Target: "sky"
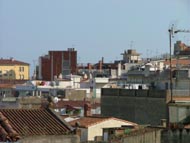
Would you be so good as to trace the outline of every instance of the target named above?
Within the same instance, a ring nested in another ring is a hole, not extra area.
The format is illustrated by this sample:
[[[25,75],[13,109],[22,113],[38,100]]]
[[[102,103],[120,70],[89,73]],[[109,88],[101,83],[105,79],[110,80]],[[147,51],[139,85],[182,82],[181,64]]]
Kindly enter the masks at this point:
[[[105,62],[111,62],[122,59],[121,53],[129,49],[134,49],[141,54],[142,57],[150,57],[166,53],[169,53],[169,36],[168,29],[174,24],[175,29],[185,29],[190,30],[190,0],[0,0],[0,57],[4,58],[8,58],[12,57],[17,60],[23,61],[28,63],[32,66],[36,65],[39,57],[48,54],[48,50],[67,50],[67,48],[74,48],[77,50],[78,58],[77,56],[78,63],[97,63],[103,56]],[[178,33],[172,40],[173,43],[177,40],[182,40],[185,44],[190,44],[190,33]]]

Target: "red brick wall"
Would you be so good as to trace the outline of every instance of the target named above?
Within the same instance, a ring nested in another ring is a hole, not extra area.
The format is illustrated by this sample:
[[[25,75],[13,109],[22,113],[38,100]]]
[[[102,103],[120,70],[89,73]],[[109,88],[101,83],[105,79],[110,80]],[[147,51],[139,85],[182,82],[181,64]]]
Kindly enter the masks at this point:
[[[58,76],[57,77],[62,73],[63,66],[62,68],[63,62],[63,60],[70,60],[70,66],[71,72],[72,74],[76,74],[77,70],[77,51],[49,51],[49,58],[45,57],[42,57],[41,63],[42,69],[42,80],[52,80],[52,74],[54,78],[54,76]],[[53,68],[51,70],[51,68],[53,64]],[[51,73],[53,70],[53,74]]]

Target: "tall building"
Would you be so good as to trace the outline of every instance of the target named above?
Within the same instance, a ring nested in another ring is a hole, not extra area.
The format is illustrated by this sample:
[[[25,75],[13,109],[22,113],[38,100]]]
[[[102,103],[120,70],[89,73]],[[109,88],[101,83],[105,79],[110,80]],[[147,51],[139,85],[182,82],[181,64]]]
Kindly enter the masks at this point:
[[[29,80],[29,64],[24,62],[18,61],[12,58],[8,59],[0,59],[0,79],[3,80]]]
[[[39,64],[38,78],[44,80],[53,80],[56,78],[70,74],[75,74],[77,70],[77,51],[73,48],[68,48],[68,50],[66,51],[49,51],[48,55],[42,56],[39,59]]]
[[[140,54],[135,51],[137,50],[130,49],[126,51],[123,51],[125,52],[120,55],[123,55],[123,61],[126,63],[138,63],[141,59],[140,58]]]

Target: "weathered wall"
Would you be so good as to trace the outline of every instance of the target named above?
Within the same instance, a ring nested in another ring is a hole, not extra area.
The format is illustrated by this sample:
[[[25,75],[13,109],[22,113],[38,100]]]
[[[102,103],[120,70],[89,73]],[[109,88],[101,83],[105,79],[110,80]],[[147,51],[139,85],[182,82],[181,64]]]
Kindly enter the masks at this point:
[[[67,89],[65,93],[66,94],[66,98],[70,100],[80,100],[81,101],[82,99],[83,101],[86,96],[86,90],[79,90]]]
[[[90,126],[88,129],[88,141],[92,141],[94,140],[96,136],[102,136],[103,134],[103,128],[112,128],[124,126],[130,125],[134,125],[133,124],[118,120],[114,119],[110,119],[108,120],[107,120],[98,124],[93,125],[95,126]]]
[[[124,138],[123,139],[122,143],[161,143],[161,130],[155,130],[155,131],[144,133],[143,133],[139,135],[131,136]],[[165,143],[167,143],[166,141]]]
[[[63,135],[57,136],[54,135],[50,136],[34,136],[26,137],[20,140],[19,139],[19,143],[80,143],[80,140],[78,136],[74,135]]]
[[[160,120],[162,119],[166,119],[167,117],[167,110],[166,97],[165,99],[166,93],[163,91],[157,91],[141,90],[137,90],[117,89],[110,89],[112,90],[106,89],[102,89],[101,107],[101,111],[102,115],[107,116],[112,116],[120,118],[141,124],[149,124],[156,125],[160,124]]]
[[[183,129],[184,130],[179,131],[181,130],[166,130],[162,132],[161,137],[161,143],[189,143],[190,141],[190,134],[189,130]]]

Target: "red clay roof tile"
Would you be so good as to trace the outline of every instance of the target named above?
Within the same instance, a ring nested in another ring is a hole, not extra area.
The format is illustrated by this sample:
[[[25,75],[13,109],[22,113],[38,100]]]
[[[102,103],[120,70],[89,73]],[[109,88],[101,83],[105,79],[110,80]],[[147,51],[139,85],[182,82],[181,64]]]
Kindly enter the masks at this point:
[[[71,131],[71,130],[67,124],[62,121],[55,115],[49,110],[43,109],[0,109],[0,111],[10,122],[10,124],[18,134],[22,136],[41,135],[60,135],[65,134]]]
[[[79,119],[75,120],[74,120],[68,123],[72,126],[75,127],[76,123],[78,122],[80,123],[80,127],[84,128],[88,128],[88,127],[102,122],[107,120],[112,119],[121,121],[132,124],[132,125],[136,126],[137,124],[124,120],[112,117],[99,117],[89,116],[87,117],[83,117]]]
[[[53,108],[63,108],[67,106],[68,105],[74,107],[85,107],[83,106],[87,103],[90,103],[90,101],[73,101],[71,100],[67,101],[62,100],[58,101],[55,105],[54,103]],[[95,103],[91,104],[91,106],[92,108],[96,108],[100,106],[100,103]]]
[[[23,62],[12,59],[0,59],[0,65],[30,65],[27,63]]]

